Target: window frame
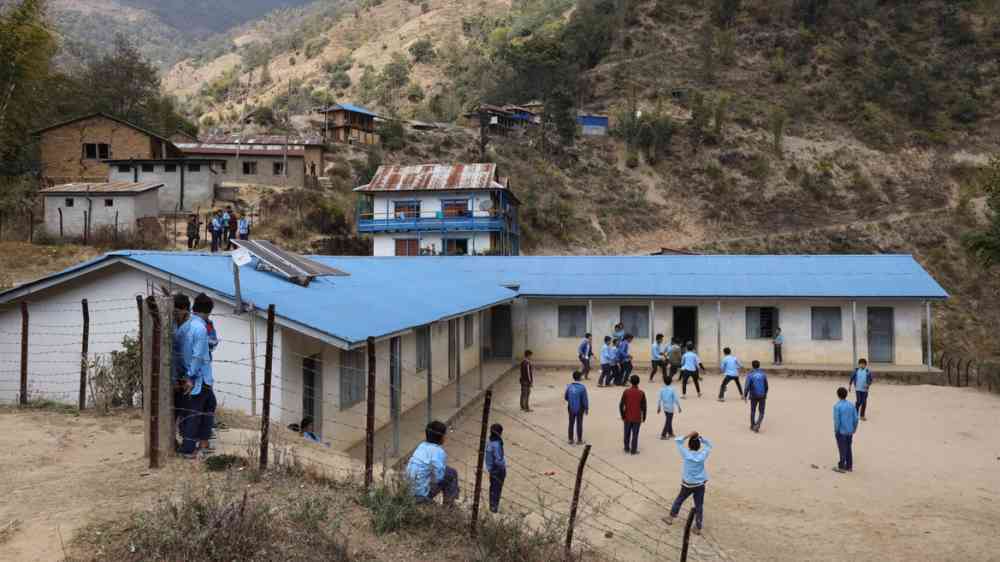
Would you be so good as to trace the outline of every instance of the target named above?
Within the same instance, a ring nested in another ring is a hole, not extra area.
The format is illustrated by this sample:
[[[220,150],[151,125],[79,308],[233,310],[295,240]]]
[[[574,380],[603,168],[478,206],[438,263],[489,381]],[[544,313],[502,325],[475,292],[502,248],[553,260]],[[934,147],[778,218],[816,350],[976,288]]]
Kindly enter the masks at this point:
[[[442,242],[444,255],[449,256],[456,256],[469,255],[470,244],[469,244],[470,238],[455,238],[445,238]],[[465,242],[465,253],[453,253],[448,250],[450,242],[457,247],[459,242]]]
[[[117,166],[118,173],[128,173],[132,172],[132,166],[131,166],[127,164],[121,164]]]
[[[463,218],[471,216],[471,212],[469,207],[470,203],[470,198],[446,198],[440,200],[441,204],[441,213],[444,218]],[[449,211],[447,207],[456,207],[460,202],[463,206],[461,212]]]
[[[419,239],[415,238],[393,238],[394,249],[393,247],[394,256],[403,256],[401,257],[417,256],[420,254]],[[398,253],[399,245],[401,242],[406,244],[407,253],[402,254]],[[415,247],[415,253],[410,253],[409,250],[414,249]]]
[[[812,341],[843,341],[843,307],[837,306],[812,306],[810,309],[810,333]],[[831,313],[836,310],[836,323],[831,325],[836,327],[828,337],[822,337],[817,335],[816,327],[817,317],[817,312],[826,312]]]
[[[177,171],[177,164],[165,164],[164,167],[164,173],[176,173]]]
[[[284,170],[284,166],[285,168],[284,162],[280,161],[273,161],[272,166],[273,176],[285,176]]]
[[[114,199],[112,198],[107,198],[105,199],[104,200],[104,207],[113,207],[114,205]]]
[[[780,308],[776,306],[745,306],[745,339],[750,340],[769,340],[774,338],[778,329],[780,329]],[[751,310],[759,310],[757,311],[769,310],[774,311],[771,320],[770,333],[766,333],[762,324],[763,315],[760,313],[757,314],[756,336],[752,334],[751,329],[752,324],[751,315]]]
[[[463,322],[463,349],[467,349],[472,347],[475,340],[475,314],[469,314],[464,317]]]
[[[254,176],[258,175],[258,170],[257,161],[242,161],[242,175],[247,176]],[[250,171],[248,173],[248,167]]]
[[[619,308],[619,321],[625,330],[626,334],[631,334],[633,337],[641,339],[649,339],[649,305],[621,305]],[[629,329],[629,324],[625,319],[627,308],[629,312],[636,312],[643,311],[645,314],[645,322],[640,324],[636,325],[634,331]]]
[[[220,165],[220,173],[225,174],[227,173],[227,161],[223,160],[217,161]]]
[[[64,201],[64,207],[66,208],[70,208],[75,207],[75,199],[73,198],[65,198]]]
[[[363,348],[353,350],[341,350],[339,368],[340,410],[349,409],[364,401],[366,397],[367,374],[366,369],[366,354]]]
[[[187,171],[191,173],[200,173],[201,169],[201,164],[188,164],[187,167]]]
[[[412,218],[419,218],[421,211],[421,201],[412,199],[410,200],[393,200],[393,218],[397,219],[404,218],[409,218],[412,212]],[[415,210],[406,210],[406,207],[415,207]],[[400,216],[404,214],[407,216]]]
[[[110,158],[110,144],[106,143],[82,143],[82,158],[85,160],[106,160]]]
[[[562,339],[581,338],[587,333],[587,305],[566,305],[558,305],[557,310],[557,337]],[[582,313],[582,327],[578,326],[579,318],[572,318],[566,317],[564,322],[564,314],[570,314],[577,315]]]

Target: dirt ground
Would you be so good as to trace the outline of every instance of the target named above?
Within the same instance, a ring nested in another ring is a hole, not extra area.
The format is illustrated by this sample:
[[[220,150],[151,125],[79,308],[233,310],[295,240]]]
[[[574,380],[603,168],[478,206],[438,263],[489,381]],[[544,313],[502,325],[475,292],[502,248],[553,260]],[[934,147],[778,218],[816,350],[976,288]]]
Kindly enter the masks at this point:
[[[868,414],[854,440],[855,473],[842,475],[831,470],[838,458],[832,431],[832,408],[837,384],[824,380],[772,378],[766,417],[760,435],[749,432],[748,409],[731,384],[727,403],[716,402],[719,376],[710,376],[703,386],[704,398],[698,398],[691,387],[674,424],[678,435],[695,429],[709,438],[715,447],[708,463],[709,482],[705,513],[705,534],[694,541],[695,559],[747,561],[862,560],[899,561],[1000,560],[1000,538],[995,529],[1000,517],[1000,435],[995,428],[1000,415],[999,397],[967,389],[927,386],[875,385],[871,393]],[[672,558],[681,537],[681,525],[668,527],[660,522],[679,488],[681,461],[673,442],[658,440],[664,417],[655,415],[655,398],[661,385],[647,383],[643,381],[650,407],[648,423],[642,426],[639,456],[626,455],[622,449],[622,426],[616,414],[621,388],[597,388],[593,376],[589,382],[591,413],[585,420],[585,440],[593,445],[585,483],[583,502],[600,510],[585,509],[583,537],[627,560]],[[539,376],[532,396],[533,413],[522,415],[534,428],[519,423],[517,380],[508,379],[496,389],[493,421],[503,423],[510,466],[505,494],[514,502],[531,503],[531,498],[542,498],[556,510],[565,510],[582,447],[567,445],[563,391],[570,375],[565,371],[546,371]],[[475,463],[472,435],[479,434],[478,413],[471,413],[457,425],[450,446],[450,462],[465,474]],[[520,509],[510,502],[505,509]]]

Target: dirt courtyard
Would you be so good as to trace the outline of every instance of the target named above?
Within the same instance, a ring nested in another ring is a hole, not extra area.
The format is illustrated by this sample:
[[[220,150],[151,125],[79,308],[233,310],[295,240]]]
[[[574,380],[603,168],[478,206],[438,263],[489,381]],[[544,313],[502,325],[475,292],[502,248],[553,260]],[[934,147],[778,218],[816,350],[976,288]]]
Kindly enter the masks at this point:
[[[838,460],[831,419],[838,381],[773,377],[761,434],[750,433],[748,409],[731,384],[726,403],[716,402],[720,377],[708,376],[700,400],[691,388],[674,423],[678,435],[697,430],[713,441],[705,513],[705,534],[694,541],[694,559],[746,561],[863,560],[895,561],[1000,560],[1000,430],[1000,398],[970,389],[928,386],[875,385],[870,395],[868,415],[854,438],[855,473],[841,475],[831,470]],[[625,455],[617,409],[622,388],[597,388],[595,375],[587,382],[591,403],[590,415],[585,418],[585,441],[593,445],[583,501],[605,502],[603,515],[584,515],[583,537],[627,560],[672,558],[683,528],[660,523],[679,488],[681,461],[673,442],[658,440],[664,417],[654,414],[660,384],[647,383],[648,371],[641,373],[650,408],[648,422],[641,427],[639,456]],[[567,445],[564,391],[569,371],[547,370],[538,375],[532,395],[533,412],[522,416],[537,427],[533,431],[510,416],[519,416],[517,379],[510,377],[495,389],[493,420],[503,424],[510,465],[504,496],[523,504],[541,496],[552,509],[565,511],[582,447]],[[464,476],[476,463],[472,436],[479,433],[479,411],[474,407],[457,426],[449,447],[450,461]]]

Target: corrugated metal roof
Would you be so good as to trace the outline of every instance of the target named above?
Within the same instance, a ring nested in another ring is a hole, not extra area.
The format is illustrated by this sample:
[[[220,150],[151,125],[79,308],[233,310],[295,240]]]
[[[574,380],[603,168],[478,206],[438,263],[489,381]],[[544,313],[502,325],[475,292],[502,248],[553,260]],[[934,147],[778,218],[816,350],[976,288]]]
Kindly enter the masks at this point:
[[[58,194],[76,194],[83,193],[106,194],[135,194],[163,187],[164,183],[148,182],[130,182],[121,181],[117,182],[91,183],[76,183],[64,184],[42,189],[39,192],[47,195]]]
[[[200,139],[203,144],[244,145],[284,145],[286,141],[285,135],[275,134],[217,134],[215,135],[207,135]],[[290,135],[287,140],[288,144],[302,146],[322,146],[324,142],[323,138],[318,135]]]
[[[314,260],[349,273],[348,277],[321,277],[305,288],[272,274],[246,267],[241,270],[241,297],[260,306],[275,303],[278,316],[355,345],[369,336],[380,337],[509,300],[515,296],[577,298],[653,298],[666,299],[729,298],[896,299],[919,300],[948,298],[943,288],[909,255],[778,256],[772,255],[749,256],[701,255],[693,256],[620,256],[598,257],[557,256],[517,257],[348,257],[310,256]],[[234,295],[230,256],[223,254],[123,251],[110,254],[46,278],[51,280],[109,259],[126,259],[229,297]],[[0,294],[0,303],[17,298],[17,293],[45,280],[40,280]]]
[[[375,192],[380,191],[413,191],[506,189],[505,185],[497,182],[496,164],[488,163],[454,165],[433,164],[410,166],[388,165],[379,167],[373,179],[369,184],[356,188],[355,191]]]
[[[330,113],[338,111],[345,111],[363,114],[373,117],[380,117],[372,111],[365,108],[348,103],[340,103],[327,107],[318,109],[316,113]]]
[[[282,144],[241,144],[238,149],[235,144],[215,143],[177,143],[177,147],[186,154],[211,155],[245,155],[260,154],[274,156],[280,156],[286,153],[286,146]],[[304,146],[291,144],[287,146],[287,155],[301,157],[305,152]]]

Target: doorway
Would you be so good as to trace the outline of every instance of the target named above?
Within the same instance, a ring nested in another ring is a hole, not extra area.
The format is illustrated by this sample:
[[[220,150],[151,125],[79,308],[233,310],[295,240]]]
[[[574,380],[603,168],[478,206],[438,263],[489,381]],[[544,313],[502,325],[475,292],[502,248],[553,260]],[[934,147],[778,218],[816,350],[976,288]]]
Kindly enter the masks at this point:
[[[458,376],[460,372],[460,348],[458,339],[459,337],[459,319],[452,319],[448,321],[448,376],[449,380],[455,380]]]
[[[673,306],[673,337],[677,338],[679,342],[682,346],[691,340],[697,347],[698,309],[696,306]]]
[[[510,305],[499,305],[491,308],[490,321],[491,349],[493,358],[513,358],[513,350],[512,317]]]
[[[319,353],[302,359],[303,390],[302,395],[302,409],[303,417],[311,417],[313,421],[314,432],[318,435],[322,435],[322,425],[321,421],[322,411],[322,382],[321,359]]]
[[[894,363],[894,310],[890,307],[868,307],[868,333],[869,363]]]

